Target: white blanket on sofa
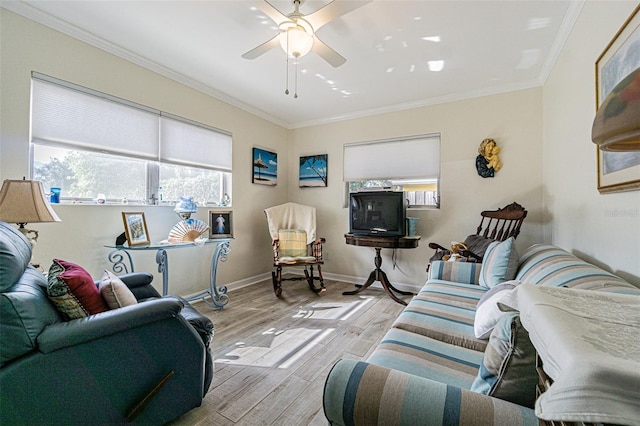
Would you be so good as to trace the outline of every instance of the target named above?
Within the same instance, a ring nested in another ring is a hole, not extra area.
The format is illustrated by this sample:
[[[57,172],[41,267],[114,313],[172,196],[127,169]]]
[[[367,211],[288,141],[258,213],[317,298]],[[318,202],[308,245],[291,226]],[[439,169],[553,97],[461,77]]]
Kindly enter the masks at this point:
[[[508,306],[520,312],[521,320],[543,363],[544,370],[555,382],[536,402],[536,415],[542,419],[627,424],[640,424],[640,296],[522,284],[500,301],[506,311]]]

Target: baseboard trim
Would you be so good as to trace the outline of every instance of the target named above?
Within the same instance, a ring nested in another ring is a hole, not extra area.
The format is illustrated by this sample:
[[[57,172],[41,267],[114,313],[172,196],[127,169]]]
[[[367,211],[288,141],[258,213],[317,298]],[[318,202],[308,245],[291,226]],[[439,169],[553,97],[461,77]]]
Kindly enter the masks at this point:
[[[229,293],[243,288],[263,282],[266,280],[271,280],[271,273],[268,272],[225,284]],[[360,277],[331,273],[323,273],[324,280],[329,280],[338,281],[356,284],[363,284],[367,279],[367,277]],[[398,289],[404,291],[408,291],[416,293],[422,288],[422,285],[403,283],[398,283],[394,282],[393,285]],[[303,270],[297,270],[292,268],[286,271],[288,274],[304,276]],[[371,288],[382,289],[380,282],[376,282],[371,285]],[[199,293],[200,292],[185,296],[187,299],[192,296]]]
[[[330,280],[339,281],[356,284],[361,284],[365,282],[369,277],[358,277],[339,274],[327,273],[323,273],[324,278]],[[416,293],[421,289],[423,285],[420,285],[405,283],[392,282],[393,286],[400,290],[404,291],[408,291]],[[377,281],[370,286],[373,288],[382,289],[382,285]]]

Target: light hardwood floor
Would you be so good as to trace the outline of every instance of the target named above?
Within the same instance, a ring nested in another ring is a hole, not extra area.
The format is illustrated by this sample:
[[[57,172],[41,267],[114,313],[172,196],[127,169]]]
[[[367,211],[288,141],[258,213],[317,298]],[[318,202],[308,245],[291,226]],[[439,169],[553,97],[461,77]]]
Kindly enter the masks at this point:
[[[213,320],[216,332],[211,346],[215,357],[215,371],[212,385],[201,406],[180,417],[171,425],[327,425],[322,409],[322,396],[325,379],[332,365],[340,358],[362,359],[368,356],[402,310],[403,306],[391,300],[382,290],[368,289],[359,295],[343,296],[342,291],[355,289],[353,284],[325,280],[327,291],[319,295],[314,294],[303,281],[284,282],[282,299],[276,298],[270,281],[229,292],[230,302],[224,310],[212,310],[202,302],[193,303],[193,307]]]

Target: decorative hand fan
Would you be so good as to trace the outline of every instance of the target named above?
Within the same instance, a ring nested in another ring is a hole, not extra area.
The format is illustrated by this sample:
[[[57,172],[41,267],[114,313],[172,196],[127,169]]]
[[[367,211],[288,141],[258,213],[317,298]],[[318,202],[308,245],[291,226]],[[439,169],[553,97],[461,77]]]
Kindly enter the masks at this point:
[[[171,242],[189,242],[194,241],[209,230],[209,226],[204,222],[197,219],[190,218],[179,222],[170,230],[168,241]]]

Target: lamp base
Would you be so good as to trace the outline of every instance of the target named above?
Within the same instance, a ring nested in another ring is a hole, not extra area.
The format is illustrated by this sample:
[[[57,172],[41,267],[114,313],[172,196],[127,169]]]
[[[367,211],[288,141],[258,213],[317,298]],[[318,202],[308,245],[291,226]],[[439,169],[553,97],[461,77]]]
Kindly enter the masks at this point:
[[[30,243],[32,248],[32,250],[35,245],[37,241],[39,235],[38,231],[30,229],[25,228],[26,223],[18,223],[19,228],[18,229],[27,239]]]

